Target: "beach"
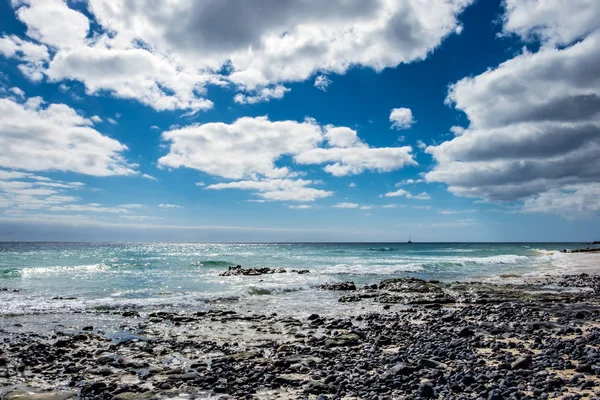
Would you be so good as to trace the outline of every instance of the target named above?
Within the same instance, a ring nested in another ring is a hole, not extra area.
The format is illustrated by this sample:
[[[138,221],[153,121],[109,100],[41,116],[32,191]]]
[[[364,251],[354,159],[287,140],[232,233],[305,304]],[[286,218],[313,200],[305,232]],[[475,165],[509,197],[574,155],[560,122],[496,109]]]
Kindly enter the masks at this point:
[[[60,273],[65,289],[47,300],[41,283],[27,283],[31,276],[54,283],[53,276],[47,270],[15,274],[3,279],[0,357],[0,397],[10,400],[105,399],[135,400],[188,398],[209,399],[532,399],[590,399],[600,395],[600,279],[594,266],[600,259],[597,254],[560,254],[543,246],[523,250],[533,261],[520,254],[481,254],[485,251],[507,252],[503,245],[448,246],[438,245],[413,249],[398,245],[362,245],[358,252],[373,253],[415,252],[429,264],[432,253],[443,253],[438,262],[466,270],[473,264],[479,270],[459,279],[435,279],[451,275],[448,270],[427,276],[412,263],[413,270],[394,272],[390,268],[381,274],[356,273],[357,263],[345,267],[356,272],[341,274],[339,263],[332,266],[337,274],[295,268],[301,264],[284,263],[284,267],[235,266],[219,265],[211,275],[215,281],[243,288],[246,295],[226,293],[220,296],[185,293],[134,297],[124,301],[115,295],[112,307],[90,294],[86,279],[103,280],[101,268],[78,270],[69,263],[64,251],[72,255],[74,246],[61,252],[64,266]],[[11,260],[47,256],[46,247],[11,253]],[[115,291],[133,277],[131,270],[124,269],[110,276],[124,275],[119,282],[103,288]],[[341,261],[347,259],[348,244],[318,250],[337,252]],[[406,254],[388,256],[398,268],[408,264]],[[106,247],[87,246],[79,257],[91,258],[92,251],[104,251]],[[496,257],[493,273],[486,274],[490,257]],[[131,247],[117,247],[132,260]],[[239,246],[236,251],[250,253],[252,246]],[[109,255],[118,262],[114,246]],[[384,266],[382,256],[371,259]],[[288,258],[300,252],[287,250]],[[9,301],[22,306],[20,313]]]

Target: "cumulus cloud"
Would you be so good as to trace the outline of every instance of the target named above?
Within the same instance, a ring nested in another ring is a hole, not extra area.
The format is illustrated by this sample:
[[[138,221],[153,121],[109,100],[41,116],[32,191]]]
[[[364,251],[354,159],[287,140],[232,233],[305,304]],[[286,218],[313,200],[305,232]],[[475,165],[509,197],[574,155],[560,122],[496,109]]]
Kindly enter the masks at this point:
[[[182,109],[187,109],[193,112],[212,108],[212,102],[200,96],[205,90],[203,84],[212,78],[188,69],[180,69],[165,57],[152,53],[145,49],[136,48],[118,49],[97,44],[92,47],[88,46],[57,52],[45,72],[50,81],[59,81],[67,79],[79,80],[85,84],[86,90],[89,95],[101,94],[107,92],[118,98],[135,99],[159,111]]]
[[[418,165],[411,154],[412,148],[409,146],[381,148],[372,148],[365,146],[354,146],[356,147],[342,148],[337,147],[331,148],[317,148],[308,150],[293,157],[298,164],[328,164],[322,169],[334,176],[343,176],[359,174],[367,170],[382,172],[387,172],[399,169],[408,165]]]
[[[428,200],[432,198],[425,192],[415,195],[412,194],[406,190],[402,189],[398,189],[398,190],[391,192],[386,193],[382,196],[387,197],[404,197],[409,199],[424,200]]]
[[[267,87],[256,90],[254,93],[249,94],[239,93],[234,97],[234,102],[242,104],[254,104],[262,102],[266,102],[272,99],[280,99],[284,97],[285,93],[290,91],[290,89],[285,87],[282,85],[278,85],[273,87]]]
[[[30,98],[24,103],[18,103],[10,99],[0,99],[0,167],[33,171],[71,171],[94,176],[131,175],[137,174],[136,165],[128,163],[123,154],[128,148],[117,141],[96,131],[91,120],[81,116],[73,109],[63,104],[52,104],[45,106],[42,98]]]
[[[277,201],[287,201],[310,202],[323,198],[331,196],[333,192],[325,190],[313,188],[308,186],[320,183],[316,181],[300,179],[266,179],[264,180],[251,180],[214,184],[205,187],[206,189],[219,190],[229,189],[250,190],[254,191],[259,196],[266,200]]]
[[[24,40],[14,35],[9,36],[4,36],[0,37],[0,54],[8,58],[13,57],[22,62],[19,66],[20,71],[30,79],[36,81],[43,79],[43,71],[50,56],[47,47],[43,45],[39,45],[30,41]]]
[[[398,189],[398,190],[391,192],[385,193],[384,196],[387,197],[400,197],[405,196],[409,194],[409,192],[403,189]]]
[[[356,131],[346,127],[320,126],[315,120],[307,119],[303,122],[289,121],[270,121],[266,116],[253,118],[247,117],[241,118],[230,124],[220,123],[210,123],[190,126],[169,131],[163,133],[163,139],[169,143],[170,147],[168,154],[159,159],[159,166],[172,168],[187,167],[225,178],[236,179],[250,178],[256,180],[261,177],[274,178],[283,178],[294,174],[288,167],[277,167],[275,162],[285,155],[291,155],[295,163],[303,165],[326,164],[323,170],[335,176],[341,176],[360,173],[366,170],[385,172],[416,164],[412,156],[410,146],[383,148],[371,148],[358,138]]]
[[[24,63],[23,68],[32,78],[39,79],[45,74],[54,81],[73,79],[83,82],[89,94],[109,93],[120,98],[134,99],[159,110],[187,109],[193,112],[210,108],[213,104],[203,96],[207,84],[229,84],[244,93],[236,99],[243,102],[257,102],[284,95],[285,91],[276,92],[277,96],[263,93],[263,89],[277,87],[287,82],[305,81],[316,74],[344,73],[353,66],[363,66],[379,71],[385,68],[424,59],[448,36],[462,31],[457,17],[473,0],[334,0],[330,1],[306,0],[248,2],[212,0],[204,1],[183,0],[165,3],[148,0],[90,0],[85,14],[73,9],[63,0],[31,1],[12,1],[17,16],[27,27],[26,35],[52,49],[48,66]],[[14,44],[0,42],[0,52],[16,55]],[[327,80],[317,78],[321,89]]]
[[[402,181],[396,183],[395,186],[398,187],[406,185],[413,185],[424,182],[424,180],[422,179],[406,179]]]
[[[589,34],[597,29],[600,16],[600,4],[595,0],[577,0],[573,1],[551,0],[505,0],[505,12],[503,19],[505,33],[517,34],[526,40],[540,39],[550,45],[566,45]]]
[[[592,186],[600,183],[600,70],[595,66],[600,65],[600,7],[596,1],[580,0],[568,3],[548,0],[543,2],[533,1],[508,1],[504,24],[506,33],[515,33],[526,39],[537,38],[543,41],[541,47],[535,54],[527,51],[477,76],[462,79],[450,87],[447,102],[465,113],[470,121],[469,127],[463,130],[456,129],[454,138],[437,146],[429,146],[426,151],[434,157],[438,164],[425,176],[429,182],[446,182],[450,191],[458,195],[482,198],[488,201],[507,201],[524,200],[524,210],[540,210],[546,205],[550,210],[563,203],[565,212],[569,212],[569,202],[557,200],[577,193],[579,189],[563,192],[564,187],[580,188],[584,184]],[[581,197],[594,203],[600,200],[587,197],[586,192],[580,191]]]
[[[394,108],[391,112],[389,118],[390,122],[392,123],[391,128],[399,130],[408,129],[415,123],[412,113],[411,109],[407,108]]]
[[[287,121],[269,121],[267,117],[243,117],[230,124],[222,123],[211,123],[190,126],[164,132],[161,137],[170,144],[169,154],[159,159],[159,166],[175,168],[186,167],[196,169],[214,175],[232,179],[239,179],[248,177],[265,176],[271,178],[287,176],[290,171],[285,167],[279,168],[275,166],[275,161],[283,155],[296,154],[314,148],[323,140],[320,126],[310,119],[303,122]]]

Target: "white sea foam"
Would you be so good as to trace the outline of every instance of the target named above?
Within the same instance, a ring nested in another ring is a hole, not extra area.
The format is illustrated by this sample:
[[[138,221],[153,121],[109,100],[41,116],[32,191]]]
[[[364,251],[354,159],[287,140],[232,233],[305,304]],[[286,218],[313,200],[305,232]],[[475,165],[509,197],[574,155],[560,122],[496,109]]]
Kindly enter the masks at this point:
[[[328,266],[321,268],[320,272],[328,274],[344,274],[367,275],[391,275],[404,272],[415,272],[422,271],[423,267],[418,263],[404,263],[390,262],[385,264],[376,262],[367,264],[361,263],[341,263]]]
[[[104,264],[91,264],[89,265],[61,266],[37,267],[24,268],[20,270],[20,274],[24,277],[28,277],[38,275],[58,274],[73,273],[95,273],[108,271],[110,267]]]

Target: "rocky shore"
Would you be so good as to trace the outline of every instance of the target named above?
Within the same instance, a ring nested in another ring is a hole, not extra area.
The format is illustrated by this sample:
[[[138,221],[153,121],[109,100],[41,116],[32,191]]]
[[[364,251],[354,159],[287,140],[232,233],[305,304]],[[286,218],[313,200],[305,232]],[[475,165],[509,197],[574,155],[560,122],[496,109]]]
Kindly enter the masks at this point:
[[[312,314],[306,317],[238,313],[234,306],[197,312],[119,310],[116,316],[133,336],[126,340],[112,340],[103,335],[101,326],[82,326],[53,332],[0,332],[0,398],[8,400],[42,400],[93,399],[138,400],[181,398],[270,399],[585,399],[600,398],[600,277],[585,275],[542,278],[527,284],[491,284],[472,282],[446,283],[409,278],[395,279],[364,287],[348,282],[322,286],[322,290],[339,290],[340,302],[356,302],[356,316],[345,318]],[[362,308],[367,303],[375,307]]]

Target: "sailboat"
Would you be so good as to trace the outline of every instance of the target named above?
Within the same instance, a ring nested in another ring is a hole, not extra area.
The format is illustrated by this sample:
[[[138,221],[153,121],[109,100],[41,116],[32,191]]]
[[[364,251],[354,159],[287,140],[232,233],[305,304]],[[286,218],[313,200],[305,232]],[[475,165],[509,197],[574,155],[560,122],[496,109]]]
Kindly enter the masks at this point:
[[[410,244],[412,244],[411,237],[410,233],[409,235],[409,239],[407,243]]]

